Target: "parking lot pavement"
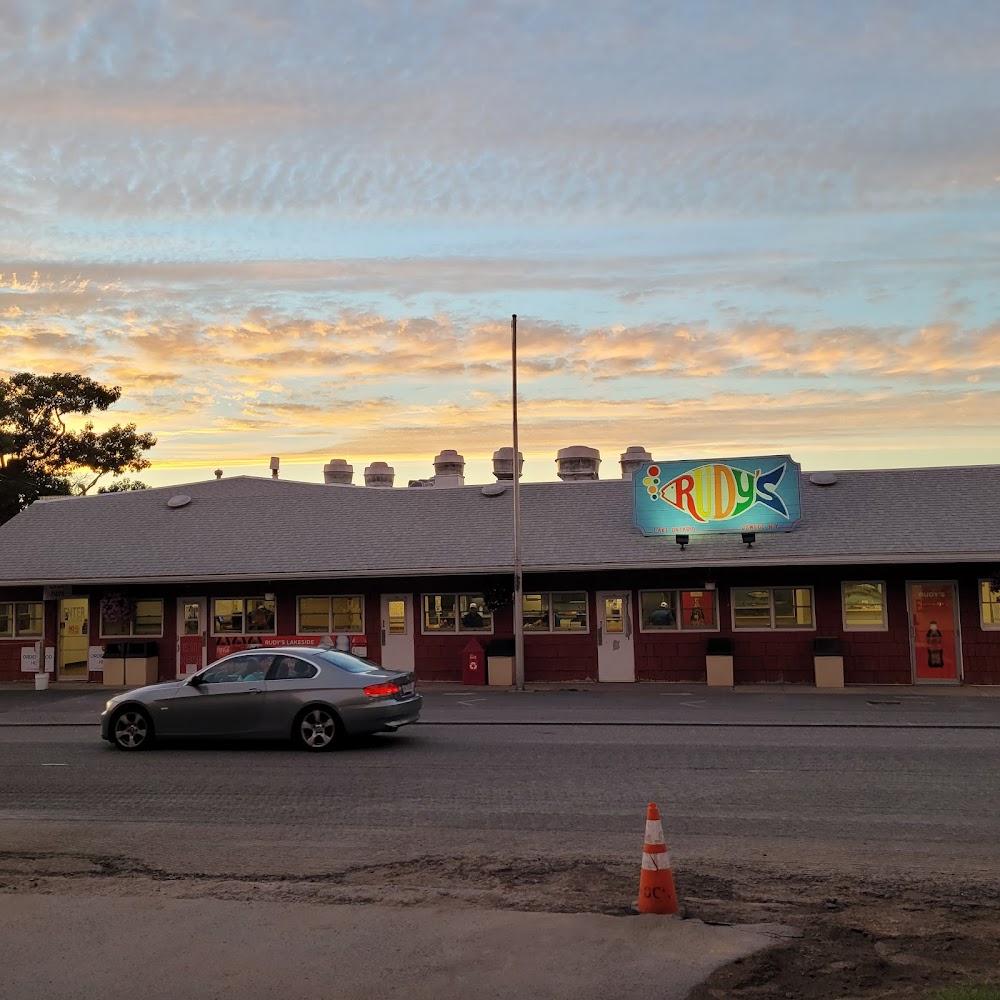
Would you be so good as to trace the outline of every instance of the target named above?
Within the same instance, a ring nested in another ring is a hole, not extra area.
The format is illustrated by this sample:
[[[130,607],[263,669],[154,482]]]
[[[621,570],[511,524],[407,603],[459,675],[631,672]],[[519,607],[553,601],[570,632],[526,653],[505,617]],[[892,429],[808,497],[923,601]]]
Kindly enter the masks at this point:
[[[562,687],[538,685],[521,692],[508,689],[425,684],[419,688],[425,699],[421,723],[443,725],[566,725],[825,726],[977,728],[1000,728],[1000,688],[864,687],[833,691],[801,686],[752,686],[720,690],[698,685],[642,684],[626,685],[573,684]],[[0,726],[96,725],[106,700],[121,689],[82,685],[64,688],[56,684],[42,693],[24,685],[0,686]]]

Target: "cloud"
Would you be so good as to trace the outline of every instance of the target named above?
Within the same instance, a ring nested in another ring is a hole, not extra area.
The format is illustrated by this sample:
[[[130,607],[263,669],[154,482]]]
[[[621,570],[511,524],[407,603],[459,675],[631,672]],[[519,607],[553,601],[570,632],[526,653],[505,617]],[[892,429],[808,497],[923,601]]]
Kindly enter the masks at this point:
[[[419,16],[404,5],[313,5],[231,2],[188,6],[141,3],[117,6],[75,4],[72,17],[54,0],[6,11],[7,37],[19,39],[0,74],[7,100],[0,135],[9,165],[0,187],[0,203],[15,207],[26,197],[79,218],[129,220],[278,215],[332,219],[476,218],[643,219],[731,212],[744,214],[910,208],[992,189],[994,173],[996,19],[981,5],[950,3],[947,17],[933,4],[922,4],[919,16],[884,17],[862,4],[841,4],[829,24],[795,3],[746,3],[742,12],[711,4],[651,12],[647,4],[580,4],[570,19],[558,4],[507,3],[501,16],[485,16],[474,2],[421,4]],[[514,51],[518,72],[504,73]]]

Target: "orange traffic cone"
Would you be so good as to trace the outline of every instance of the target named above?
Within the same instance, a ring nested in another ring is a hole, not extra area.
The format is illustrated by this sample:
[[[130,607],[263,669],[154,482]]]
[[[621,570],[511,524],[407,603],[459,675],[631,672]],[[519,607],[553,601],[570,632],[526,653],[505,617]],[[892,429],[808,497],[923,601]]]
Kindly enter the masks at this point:
[[[659,811],[655,802],[648,805],[638,900],[638,913],[678,914],[678,902],[668,853],[663,834]]]

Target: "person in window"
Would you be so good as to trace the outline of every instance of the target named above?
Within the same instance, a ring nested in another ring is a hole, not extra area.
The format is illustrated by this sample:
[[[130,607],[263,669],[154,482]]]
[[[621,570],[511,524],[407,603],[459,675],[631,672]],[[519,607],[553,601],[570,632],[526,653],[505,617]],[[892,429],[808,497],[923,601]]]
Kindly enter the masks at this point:
[[[485,628],[485,620],[479,612],[477,603],[471,602],[468,610],[462,619],[462,624],[464,628]]]
[[[660,604],[659,608],[655,609],[650,616],[649,625],[660,627],[667,627],[675,625],[674,615],[669,603],[664,601]]]
[[[258,603],[257,606],[250,616],[250,624],[254,630],[263,631],[272,630],[274,622],[273,614],[263,603]]]

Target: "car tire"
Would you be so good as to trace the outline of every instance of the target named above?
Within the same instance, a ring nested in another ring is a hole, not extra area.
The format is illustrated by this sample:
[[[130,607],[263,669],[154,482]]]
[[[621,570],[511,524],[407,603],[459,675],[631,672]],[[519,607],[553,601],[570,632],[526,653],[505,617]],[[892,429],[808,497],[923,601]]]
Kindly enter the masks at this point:
[[[313,705],[302,711],[296,718],[292,731],[292,741],[298,748],[312,752],[326,752],[341,744],[344,738],[343,724],[335,711],[327,706]]]
[[[154,734],[152,721],[147,712],[136,706],[125,706],[117,711],[110,721],[109,731],[111,743],[119,750],[128,751],[135,751],[148,749],[154,741]]]

